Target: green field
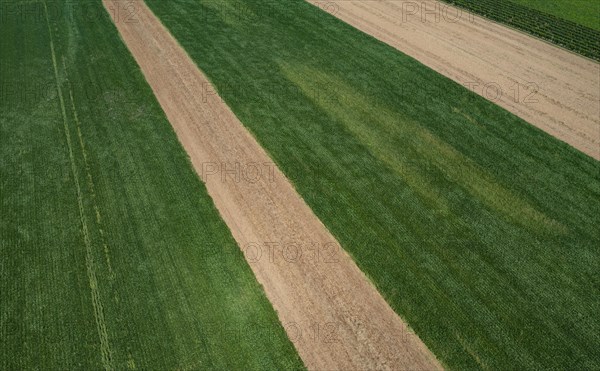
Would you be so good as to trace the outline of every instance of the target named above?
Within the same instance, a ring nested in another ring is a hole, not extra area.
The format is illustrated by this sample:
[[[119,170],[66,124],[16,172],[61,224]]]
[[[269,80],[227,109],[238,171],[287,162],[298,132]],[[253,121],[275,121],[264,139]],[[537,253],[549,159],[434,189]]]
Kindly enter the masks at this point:
[[[0,369],[227,369],[300,369],[304,367],[231,235],[190,164],[187,157],[138,68],[99,1],[74,2],[44,1],[2,2],[0,50],[0,159]]]
[[[600,368],[600,276],[600,212],[600,182],[599,163],[390,47],[358,31],[304,1],[150,0],[146,1],[220,91],[222,97],[293,182],[299,192],[390,303],[445,365],[452,369],[515,369],[534,368],[579,369]]]
[[[593,29],[600,31],[600,0],[508,0],[522,5],[563,19],[568,20]]]

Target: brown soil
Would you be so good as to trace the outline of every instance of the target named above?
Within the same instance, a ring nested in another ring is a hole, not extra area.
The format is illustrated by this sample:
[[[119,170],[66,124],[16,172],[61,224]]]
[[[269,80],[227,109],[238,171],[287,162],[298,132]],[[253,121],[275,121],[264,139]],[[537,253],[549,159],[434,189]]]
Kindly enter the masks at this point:
[[[219,211],[245,255],[247,260],[307,367],[312,370],[355,369],[441,369],[440,363],[391,308],[300,197],[286,177],[272,164],[272,160],[219,97],[215,95],[207,79],[143,2],[135,2],[136,10],[135,22],[114,18],[115,11],[110,12],[121,35],[138,63],[189,156],[194,167],[203,180]],[[124,2],[104,0],[105,7],[117,7]]]
[[[600,159],[600,65],[592,61],[522,33],[434,0],[400,0],[336,1],[308,0],[312,3],[362,31],[373,36],[412,57],[441,74],[458,82],[543,130],[596,159]]]

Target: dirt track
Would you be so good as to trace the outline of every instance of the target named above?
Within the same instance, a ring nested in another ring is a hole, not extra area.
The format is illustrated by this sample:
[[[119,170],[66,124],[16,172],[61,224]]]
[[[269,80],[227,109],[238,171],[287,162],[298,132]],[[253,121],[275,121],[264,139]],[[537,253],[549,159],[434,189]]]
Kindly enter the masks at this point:
[[[141,68],[197,171],[202,177],[220,213],[245,253],[247,259],[307,367],[314,370],[351,369],[441,369],[436,359],[389,306],[308,207],[281,172],[273,166],[270,158],[224,103],[215,95],[205,77],[169,33],[143,3],[137,2],[136,23],[115,20],[118,29]],[[119,1],[103,0],[105,5],[119,6]]]
[[[308,0],[360,30],[371,35],[405,53],[438,72],[458,82],[536,126],[600,161],[600,64],[591,61],[524,34],[433,0],[333,0],[325,2],[321,0]]]

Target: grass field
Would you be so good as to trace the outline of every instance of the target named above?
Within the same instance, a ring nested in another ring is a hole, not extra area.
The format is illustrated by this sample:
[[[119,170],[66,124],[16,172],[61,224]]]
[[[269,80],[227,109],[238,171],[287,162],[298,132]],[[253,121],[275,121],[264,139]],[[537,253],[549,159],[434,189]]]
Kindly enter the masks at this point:
[[[300,369],[304,367],[225,224],[218,214],[148,86],[99,1],[14,1],[2,4],[0,50],[0,157],[0,369]]]
[[[299,192],[399,314],[406,319],[437,357],[451,369],[600,368],[599,277],[600,174],[597,162],[386,45],[363,34],[303,1],[269,2],[260,1],[148,0],[149,4],[219,90],[222,97],[293,182]]]
[[[600,1],[596,0],[515,0],[509,0],[515,3],[567,20],[571,21],[590,28],[600,31]]]

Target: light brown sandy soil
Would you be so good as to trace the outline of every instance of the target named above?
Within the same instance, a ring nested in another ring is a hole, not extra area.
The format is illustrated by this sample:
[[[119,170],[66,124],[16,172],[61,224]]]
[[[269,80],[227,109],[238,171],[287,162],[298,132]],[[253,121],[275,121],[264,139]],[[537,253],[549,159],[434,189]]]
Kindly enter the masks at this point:
[[[275,167],[267,154],[243,126],[229,108],[215,95],[206,78],[143,2],[137,2],[135,23],[113,17],[117,12],[110,12],[122,36],[141,68],[197,171],[205,181],[208,191],[245,255],[258,280],[263,286],[281,321],[307,367],[312,370],[399,369],[441,369],[440,364],[420,340],[390,307],[304,202],[284,175]],[[106,8],[115,8],[124,2],[103,0]],[[234,173],[222,173],[226,168]],[[236,175],[236,163],[240,170]]]
[[[412,57],[441,74],[465,86],[543,130],[596,159],[600,159],[600,65],[594,62],[519,32],[434,0],[364,0],[360,1],[344,0],[308,0],[312,3],[362,31],[373,36]],[[536,84],[540,91],[531,95],[536,86],[529,83]]]

